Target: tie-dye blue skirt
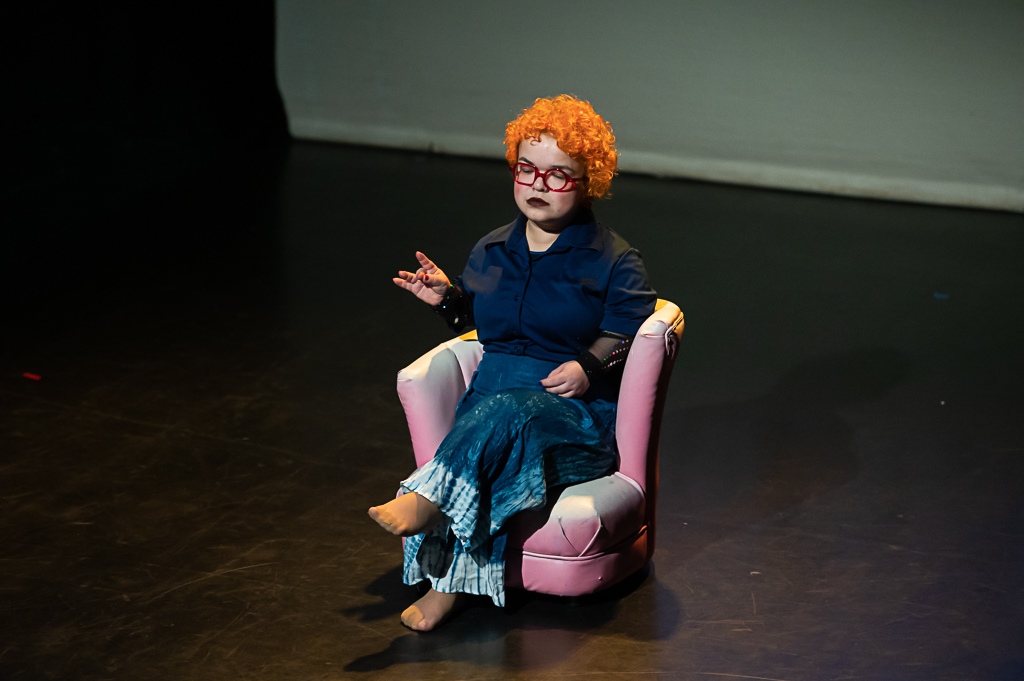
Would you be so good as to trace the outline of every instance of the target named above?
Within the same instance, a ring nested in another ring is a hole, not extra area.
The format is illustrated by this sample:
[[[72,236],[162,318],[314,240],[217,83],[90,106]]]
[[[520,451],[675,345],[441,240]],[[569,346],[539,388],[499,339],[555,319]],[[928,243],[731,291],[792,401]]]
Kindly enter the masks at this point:
[[[498,353],[486,353],[458,407],[454,427],[439,447],[434,459],[401,483],[403,491],[414,491],[434,503],[445,514],[445,520],[429,532],[405,539],[404,580],[409,585],[429,579],[435,590],[448,593],[459,592],[490,596],[496,605],[504,605],[504,558],[506,521],[517,512],[545,506],[550,488],[583,482],[606,475],[615,462],[614,428],[616,404],[609,386],[592,386],[582,399],[568,399],[545,392],[539,384],[560,363]]]

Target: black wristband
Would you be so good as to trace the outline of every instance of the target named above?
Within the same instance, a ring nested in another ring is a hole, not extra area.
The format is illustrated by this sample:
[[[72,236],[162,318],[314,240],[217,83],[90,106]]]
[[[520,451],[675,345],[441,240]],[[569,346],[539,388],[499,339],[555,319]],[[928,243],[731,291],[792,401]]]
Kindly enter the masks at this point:
[[[594,383],[603,373],[603,367],[602,363],[598,358],[588,351],[583,351],[575,358],[583,369],[590,383]]]
[[[450,283],[440,303],[433,306],[433,310],[451,327],[461,327],[461,304],[462,290]]]

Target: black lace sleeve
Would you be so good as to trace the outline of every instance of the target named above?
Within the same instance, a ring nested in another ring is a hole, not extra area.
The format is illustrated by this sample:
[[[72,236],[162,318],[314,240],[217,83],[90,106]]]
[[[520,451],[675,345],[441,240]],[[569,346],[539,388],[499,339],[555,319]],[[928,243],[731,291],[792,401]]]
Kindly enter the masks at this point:
[[[630,347],[633,341],[633,337],[607,331],[602,331],[597,339],[589,348],[578,355],[576,360],[581,366],[591,384],[620,369],[625,362]]]

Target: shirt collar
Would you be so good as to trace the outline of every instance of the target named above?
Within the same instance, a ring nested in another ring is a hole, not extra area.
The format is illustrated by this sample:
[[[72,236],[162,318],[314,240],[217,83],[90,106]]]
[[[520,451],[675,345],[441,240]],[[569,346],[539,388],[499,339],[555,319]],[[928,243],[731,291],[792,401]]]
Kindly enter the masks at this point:
[[[545,252],[549,253],[568,250],[573,247],[600,250],[597,222],[592,211],[584,207],[580,211],[574,223],[564,228],[555,241]],[[524,214],[520,212],[516,220],[506,229],[501,231],[487,246],[504,242],[509,250],[519,250],[528,251],[525,230],[527,219]]]

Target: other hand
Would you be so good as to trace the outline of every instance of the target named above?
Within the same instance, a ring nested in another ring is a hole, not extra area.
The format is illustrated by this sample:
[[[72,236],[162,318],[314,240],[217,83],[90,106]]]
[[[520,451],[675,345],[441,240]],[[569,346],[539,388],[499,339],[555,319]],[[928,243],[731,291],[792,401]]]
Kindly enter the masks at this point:
[[[421,266],[415,273],[404,271],[399,271],[398,276],[392,279],[395,284],[413,293],[421,300],[431,305],[436,305],[440,303],[450,286],[450,282],[447,276],[422,252],[416,251],[416,257]]]
[[[581,365],[577,361],[573,360],[561,365],[555,369],[544,379],[539,382],[547,392],[569,398],[581,397],[589,387],[590,383]]]

